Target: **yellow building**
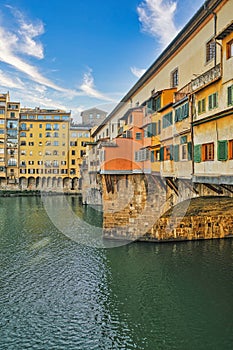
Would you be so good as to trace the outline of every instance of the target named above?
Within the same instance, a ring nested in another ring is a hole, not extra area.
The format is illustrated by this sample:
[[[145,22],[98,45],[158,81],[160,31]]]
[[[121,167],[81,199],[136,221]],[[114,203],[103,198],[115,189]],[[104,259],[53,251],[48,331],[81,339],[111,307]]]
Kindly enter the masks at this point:
[[[19,129],[19,150],[20,154],[19,173],[19,183],[22,188],[27,188],[31,189],[40,188],[48,188],[52,190],[65,188],[69,189],[69,136],[70,114],[60,110],[47,110],[36,108],[34,109],[21,109]]]
[[[78,124],[71,123],[73,124],[70,124],[69,134],[70,132],[69,139],[69,150],[68,154],[69,170],[69,176],[72,180],[72,188],[76,188],[80,186],[79,182],[80,176],[81,178],[80,172],[80,168],[82,161],[83,156],[86,154],[86,143],[91,141],[92,140],[90,134],[90,127]]]

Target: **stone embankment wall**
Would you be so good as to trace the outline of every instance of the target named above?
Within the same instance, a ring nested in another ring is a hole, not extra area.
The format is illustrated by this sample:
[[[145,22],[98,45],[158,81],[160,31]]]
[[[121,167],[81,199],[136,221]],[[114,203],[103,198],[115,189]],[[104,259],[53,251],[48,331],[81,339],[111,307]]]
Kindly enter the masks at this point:
[[[231,189],[222,190],[216,193],[216,188],[209,188],[208,186],[199,184],[195,187],[188,181],[172,182],[168,184],[167,182],[158,177],[150,175],[138,175],[103,175],[102,180],[103,202],[103,220],[104,238],[113,239],[154,241],[158,242],[167,241],[171,241],[220,238],[229,237],[233,237],[233,199],[225,195],[228,194],[232,196]]]

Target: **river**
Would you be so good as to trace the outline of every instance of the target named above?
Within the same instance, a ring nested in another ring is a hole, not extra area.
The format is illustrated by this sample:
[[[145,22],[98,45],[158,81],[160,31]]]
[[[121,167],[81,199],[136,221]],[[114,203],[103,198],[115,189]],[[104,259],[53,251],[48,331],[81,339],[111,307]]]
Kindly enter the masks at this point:
[[[220,240],[157,244],[147,243],[133,243],[112,248],[100,248],[86,244],[64,234],[54,225],[41,197],[0,198],[0,350],[36,349],[49,350],[133,349],[168,350],[172,349],[183,350],[225,350],[233,348],[233,239]],[[66,200],[83,225],[95,223],[92,230],[98,230],[101,225],[101,213],[92,208],[81,207],[78,197],[67,197]],[[84,227],[78,227],[81,233]],[[53,197],[55,202],[60,199]]]

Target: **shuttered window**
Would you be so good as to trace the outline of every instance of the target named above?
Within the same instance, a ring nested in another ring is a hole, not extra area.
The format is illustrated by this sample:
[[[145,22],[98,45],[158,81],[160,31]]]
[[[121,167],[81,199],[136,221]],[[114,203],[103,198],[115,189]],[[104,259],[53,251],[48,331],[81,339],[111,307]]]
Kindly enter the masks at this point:
[[[225,140],[220,140],[222,141],[218,141],[218,153],[217,151],[218,160],[223,161],[227,160],[228,156],[228,142]]]
[[[228,87],[227,90],[227,102],[228,106],[229,106],[233,105],[233,85],[232,85]]]
[[[162,123],[163,128],[166,128],[173,124],[172,112],[171,112],[167,113],[167,114],[163,116]]]
[[[189,106],[188,102],[179,107],[175,109],[175,122],[177,122],[181,121],[189,116]]]
[[[202,147],[202,160],[205,161],[213,161],[214,159],[214,144],[213,142],[211,143],[203,144]]]
[[[208,96],[208,106],[209,110],[211,110],[218,107],[218,93],[216,93],[218,92],[214,93]]]
[[[201,162],[201,145],[195,145],[194,148],[194,162],[199,163],[197,162]]]
[[[206,100],[205,98],[203,99],[198,101],[198,114],[204,113],[206,110]]]

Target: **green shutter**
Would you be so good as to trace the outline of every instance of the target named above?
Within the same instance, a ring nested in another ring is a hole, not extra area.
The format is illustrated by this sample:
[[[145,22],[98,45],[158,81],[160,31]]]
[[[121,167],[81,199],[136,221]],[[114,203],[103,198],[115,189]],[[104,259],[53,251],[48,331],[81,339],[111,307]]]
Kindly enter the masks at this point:
[[[173,158],[175,162],[178,162],[179,160],[179,145],[177,144],[178,145],[174,145],[173,150]]]
[[[164,147],[161,147],[160,150],[160,161],[164,161]]]
[[[154,162],[155,160],[155,155],[154,151],[151,151],[151,162]]]
[[[157,134],[157,123],[152,123],[152,136],[156,136]]]
[[[218,141],[218,160],[222,161],[227,160],[228,156],[228,142],[225,140],[220,140],[222,141]]]
[[[233,103],[233,85],[227,88],[227,96],[228,106],[232,105]]]
[[[198,114],[202,113],[201,112],[201,101],[198,101]]]
[[[212,95],[208,96],[208,105],[210,111],[213,107],[212,104]]]
[[[194,148],[194,162],[198,163],[201,162],[201,145],[195,145]]]
[[[192,160],[192,142],[188,142],[188,160]]]
[[[151,98],[148,102],[147,100],[147,107],[148,109],[152,109],[152,101]]]

